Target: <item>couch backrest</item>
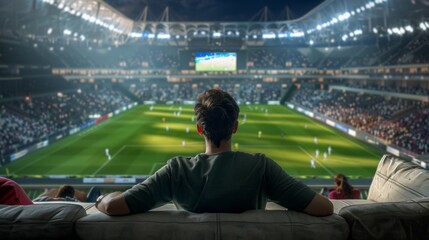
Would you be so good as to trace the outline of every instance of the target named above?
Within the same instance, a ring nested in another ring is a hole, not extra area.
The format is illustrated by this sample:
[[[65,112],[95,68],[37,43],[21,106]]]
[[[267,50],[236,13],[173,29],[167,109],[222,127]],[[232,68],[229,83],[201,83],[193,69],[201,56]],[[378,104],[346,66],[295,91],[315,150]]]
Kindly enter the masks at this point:
[[[349,231],[346,221],[336,214],[326,217],[313,217],[303,213],[284,210],[253,210],[238,214],[224,213],[204,213],[200,214],[177,210],[168,210],[164,211],[150,211],[146,213],[117,217],[111,217],[99,212],[87,216],[78,220],[76,224],[76,230],[81,239],[171,239],[185,239],[189,240],[218,239],[226,240],[231,239],[311,239],[347,239]]]
[[[390,155],[384,155],[380,161],[368,193],[368,200],[379,202],[387,202],[404,201],[417,198],[429,197],[429,171],[424,169],[413,163],[402,160]]]
[[[0,205],[0,239],[4,240],[9,239],[77,239],[74,226],[77,219],[84,217],[86,214],[85,209],[81,206],[76,204],[58,203],[49,204],[19,205],[9,206],[11,205]]]

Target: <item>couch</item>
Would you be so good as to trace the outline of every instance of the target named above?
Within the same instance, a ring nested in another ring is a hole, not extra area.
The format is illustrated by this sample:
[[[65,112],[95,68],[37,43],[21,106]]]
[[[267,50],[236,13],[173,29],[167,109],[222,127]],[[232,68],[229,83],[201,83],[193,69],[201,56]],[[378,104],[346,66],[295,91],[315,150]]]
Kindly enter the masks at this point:
[[[368,193],[368,200],[333,200],[335,214],[325,217],[313,217],[300,212],[290,211],[280,206],[270,202],[265,210],[253,210],[238,214],[224,213],[206,213],[198,214],[176,209],[171,203],[145,213],[127,216],[113,217],[101,213],[90,203],[45,202],[27,206],[10,206],[0,205],[0,239],[164,239],[301,239],[429,239],[429,172],[412,163],[401,160],[386,154],[380,161]]]

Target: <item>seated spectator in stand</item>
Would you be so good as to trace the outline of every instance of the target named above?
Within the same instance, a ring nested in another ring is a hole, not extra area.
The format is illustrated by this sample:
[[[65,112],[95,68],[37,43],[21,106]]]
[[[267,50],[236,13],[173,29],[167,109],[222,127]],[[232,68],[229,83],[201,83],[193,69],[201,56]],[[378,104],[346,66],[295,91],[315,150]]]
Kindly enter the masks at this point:
[[[334,176],[334,181],[336,185],[336,189],[332,189],[329,193],[329,199],[360,199],[360,190],[352,187],[348,182],[348,178],[344,175],[340,173],[339,173]]]
[[[205,153],[198,154],[194,157],[175,157],[169,160],[166,165],[150,177],[141,183],[124,192],[114,192],[98,199],[96,203],[97,209],[109,215],[123,215],[141,213],[173,201],[179,207],[188,211],[199,213],[208,212],[221,212],[238,213],[255,209],[265,209],[268,198],[269,199],[291,210],[300,211],[315,216],[325,216],[333,214],[333,205],[328,199],[316,193],[307,186],[291,177],[275,162],[263,154],[252,154],[231,150],[231,140],[232,134],[236,133],[238,127],[239,107],[230,94],[219,89],[211,89],[199,95],[194,109],[196,117],[196,127],[199,134],[204,137],[206,146]]]
[[[45,192],[40,195],[36,199],[32,200],[35,202],[42,201],[64,201],[85,202],[95,202],[97,198],[101,195],[100,190],[98,187],[92,187],[88,193],[88,194],[83,193],[85,192],[80,191],[69,185],[64,185],[58,188],[46,189],[45,188]]]
[[[33,203],[29,197],[28,197],[23,189],[19,184],[12,180],[7,178],[1,177],[0,178],[0,204],[7,205],[32,205]]]

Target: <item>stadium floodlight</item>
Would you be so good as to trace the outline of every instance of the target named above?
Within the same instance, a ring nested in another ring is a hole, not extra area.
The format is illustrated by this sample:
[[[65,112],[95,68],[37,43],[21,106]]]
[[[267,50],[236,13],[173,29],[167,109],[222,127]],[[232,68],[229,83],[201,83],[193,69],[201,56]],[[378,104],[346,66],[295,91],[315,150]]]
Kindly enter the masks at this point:
[[[63,9],[64,8],[64,4],[62,3],[61,2],[58,6],[59,9]]]
[[[377,28],[373,27],[375,28],[372,29],[374,34],[377,34],[378,32]]]
[[[389,35],[393,34],[393,32],[390,28],[388,29],[387,30],[387,31]]]
[[[150,39],[154,39],[155,38],[155,34],[151,33],[150,33],[146,35],[148,36],[147,37]]]
[[[413,27],[409,25],[408,24],[405,28],[405,30],[411,33],[414,31]]]
[[[66,28],[63,32],[63,34],[67,36],[72,34],[72,31],[71,31],[67,29]]]
[[[213,37],[216,38],[221,37],[221,32],[213,32]]]
[[[355,11],[351,11],[350,13],[352,16],[355,15]]]
[[[84,35],[80,35],[80,39],[82,42],[86,40],[84,39],[86,39]]]
[[[130,37],[135,38],[142,38],[143,36],[143,34],[138,32],[131,32],[129,35]]]
[[[363,31],[360,29],[355,30],[354,33],[353,31],[354,35],[359,35],[363,34]]]
[[[293,32],[289,35],[292,37],[304,37],[305,35],[305,33],[301,31],[297,32]]]
[[[96,21],[96,18],[93,16],[92,15],[89,19],[89,23],[90,22],[92,23]]]
[[[279,33],[278,36],[278,38],[287,38],[288,34],[286,33]]]
[[[52,33],[53,29],[51,28],[50,28],[47,30],[47,34],[50,35]]]
[[[276,38],[276,35],[273,33],[264,33],[262,36],[263,39],[272,39]]]
[[[316,29],[319,30],[323,29],[322,28],[322,26],[321,25],[317,25]]]
[[[424,22],[421,22],[419,25],[420,28],[424,31],[428,30],[427,29],[427,28]]]
[[[348,35],[346,34],[342,36],[342,40],[345,41],[348,39]]]
[[[171,35],[167,33],[158,33],[157,38],[158,39],[170,39],[171,37]]]
[[[310,40],[309,43],[310,45],[314,45],[314,41],[312,40]]]

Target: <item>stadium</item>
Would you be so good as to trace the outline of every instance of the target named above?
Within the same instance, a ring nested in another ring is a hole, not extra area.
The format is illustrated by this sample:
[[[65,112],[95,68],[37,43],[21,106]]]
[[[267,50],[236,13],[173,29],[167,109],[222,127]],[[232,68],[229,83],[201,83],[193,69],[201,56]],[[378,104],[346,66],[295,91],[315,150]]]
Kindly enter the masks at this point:
[[[425,0],[326,0],[299,18],[272,19],[267,8],[262,9],[255,17],[247,21],[182,21],[174,19],[174,8],[167,7],[156,17],[147,6],[140,10],[137,16],[129,17],[110,1],[96,0],[0,0],[0,134],[0,176],[15,179],[33,200],[47,188],[70,184],[84,191],[96,185],[105,193],[127,189],[151,176],[174,156],[193,156],[204,151],[204,139],[197,133],[194,110],[197,95],[205,90],[218,88],[229,92],[240,106],[239,131],[231,140],[233,150],[264,154],[273,159],[291,176],[318,192],[334,187],[333,176],[338,173],[347,174],[353,186],[360,188],[362,199],[366,199],[378,165],[385,153],[428,170],[429,137],[429,2]]]

